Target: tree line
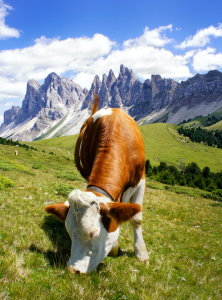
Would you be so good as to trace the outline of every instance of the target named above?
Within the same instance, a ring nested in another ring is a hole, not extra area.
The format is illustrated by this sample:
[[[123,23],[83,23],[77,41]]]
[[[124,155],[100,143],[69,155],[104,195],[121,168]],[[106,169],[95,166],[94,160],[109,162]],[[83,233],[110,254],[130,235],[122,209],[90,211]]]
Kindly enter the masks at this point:
[[[0,138],[0,144],[12,146],[17,146],[25,148],[26,150],[30,150],[28,149],[38,151],[37,149],[33,147],[26,144],[24,144],[20,143],[17,139],[17,141],[13,141],[12,139],[8,139],[1,137]]]
[[[190,187],[197,188],[207,191],[212,192],[216,190],[220,190],[221,196],[222,198],[222,171],[217,173],[212,173],[207,165],[202,171],[197,164],[193,162],[189,163],[186,167],[181,167],[181,170],[179,170],[174,166],[170,165],[169,167],[165,162],[160,162],[159,166],[152,167],[149,160],[146,160],[145,167],[145,172],[147,176],[152,178],[160,182],[171,185],[175,185],[176,184],[182,186],[186,186]]]
[[[201,123],[203,127],[211,126],[212,125],[222,120],[222,116],[217,116],[213,115],[213,116],[208,115],[207,119],[205,119],[201,120]],[[181,125],[187,123],[191,121],[192,121],[192,120],[190,117],[188,120],[184,120],[180,123],[178,124]],[[202,115],[195,117],[195,120],[194,118],[193,121],[197,120],[197,118],[202,118]]]
[[[187,128],[182,126],[178,128],[178,133],[187,137],[189,137],[190,140],[194,142],[201,143],[203,143],[209,146],[218,146],[216,147],[222,149],[222,131],[220,130],[214,130],[216,131],[210,130],[211,131],[200,128],[202,127],[192,128]]]

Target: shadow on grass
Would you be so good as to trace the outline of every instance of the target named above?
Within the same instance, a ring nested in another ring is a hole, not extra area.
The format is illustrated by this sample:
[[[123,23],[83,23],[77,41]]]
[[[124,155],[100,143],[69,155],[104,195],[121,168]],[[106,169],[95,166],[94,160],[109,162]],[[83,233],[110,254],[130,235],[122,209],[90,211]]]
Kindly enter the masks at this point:
[[[48,250],[44,251],[40,250],[36,245],[32,243],[29,248],[31,252],[36,252],[42,254],[49,262],[51,266],[61,267],[65,268],[67,266],[67,262],[70,256],[71,246],[71,240],[65,228],[65,224],[54,217],[50,215],[44,218],[44,222],[41,228],[45,231],[52,243],[54,247],[55,251]],[[130,251],[126,251],[119,248],[118,253],[113,259],[123,256],[132,257],[134,256],[134,252]],[[97,271],[103,270],[104,266],[103,261],[97,266]]]
[[[55,249],[55,251],[48,250],[43,252],[36,245],[32,244],[30,247],[30,251],[35,252],[42,253],[49,261],[50,265],[58,267],[65,267],[67,266],[67,262],[70,256],[71,246],[71,240],[66,230],[64,223],[63,223],[52,216],[46,216],[43,223],[42,228],[48,236],[51,241],[52,242]]]

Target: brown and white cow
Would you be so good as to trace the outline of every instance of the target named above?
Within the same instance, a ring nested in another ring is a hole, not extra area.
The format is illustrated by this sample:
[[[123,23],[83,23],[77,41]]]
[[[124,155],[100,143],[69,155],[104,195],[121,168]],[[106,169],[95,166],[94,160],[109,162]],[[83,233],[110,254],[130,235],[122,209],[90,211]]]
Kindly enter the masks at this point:
[[[136,256],[142,261],[148,261],[149,259],[144,241],[142,235],[142,205],[145,187],[145,161],[144,144],[143,139],[135,121],[122,110],[115,108],[102,109],[98,111],[98,97],[96,95],[91,117],[83,124],[76,144],[75,153],[75,159],[76,165],[80,173],[87,181],[87,189],[83,191],[77,190],[73,190],[69,196],[68,201],[48,206],[44,209],[49,213],[53,214],[65,222],[66,229],[72,241],[71,254],[68,264],[69,270],[73,273],[79,272],[84,273],[88,273],[95,269],[98,265],[109,253],[117,242],[119,233],[119,225],[129,219],[134,231],[134,251]]]

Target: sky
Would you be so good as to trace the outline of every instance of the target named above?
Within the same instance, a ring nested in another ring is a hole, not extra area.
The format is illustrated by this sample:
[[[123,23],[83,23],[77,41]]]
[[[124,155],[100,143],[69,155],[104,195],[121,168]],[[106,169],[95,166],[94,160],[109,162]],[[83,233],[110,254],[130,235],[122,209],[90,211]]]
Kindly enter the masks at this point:
[[[110,68],[118,76],[121,64],[132,70],[136,76],[141,82],[151,78],[151,74],[158,74],[165,78],[171,78],[177,81],[185,80],[197,73],[205,74],[210,70],[216,69],[222,72],[222,0],[204,0],[167,0],[107,1],[101,0],[97,1],[85,0],[80,1],[72,0],[41,0],[35,1],[19,0],[0,0],[0,124],[4,121],[3,113],[12,106],[21,106],[26,92],[27,81],[32,78],[42,84],[49,73],[54,72],[61,76],[67,77],[84,87],[90,88],[95,75],[99,75],[101,81],[104,73],[108,75]]]

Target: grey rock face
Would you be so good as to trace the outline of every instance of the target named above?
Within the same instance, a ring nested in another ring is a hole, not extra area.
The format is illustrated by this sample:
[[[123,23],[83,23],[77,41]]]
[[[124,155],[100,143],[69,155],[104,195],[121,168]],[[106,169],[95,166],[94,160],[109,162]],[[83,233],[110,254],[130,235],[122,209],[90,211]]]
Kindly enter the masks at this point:
[[[18,106],[12,106],[12,108],[8,110],[7,109],[4,113],[4,125],[7,125],[13,122],[14,121],[14,117],[17,115],[21,108]]]
[[[57,120],[65,120],[70,112],[79,120],[66,121],[80,128],[84,121],[89,115],[89,109],[97,93],[100,98],[100,108],[105,107],[118,107],[123,109],[138,121],[142,119],[144,123],[151,123],[156,121],[160,121],[177,123],[188,118],[190,114],[194,117],[201,114],[205,115],[222,106],[222,73],[216,70],[211,71],[204,75],[198,73],[193,77],[179,83],[171,79],[164,79],[159,75],[152,75],[151,80],[147,79],[143,84],[135,76],[133,71],[121,65],[120,72],[117,78],[111,69],[108,75],[104,74],[102,80],[96,75],[89,91],[86,88],[82,89],[79,85],[64,77],[60,78],[57,74],[53,73],[49,74],[46,78],[42,86],[34,80],[29,80],[27,84],[27,91],[21,108],[17,107],[13,107],[4,113],[4,122],[0,129],[0,136],[5,128],[13,122],[18,125],[32,118],[32,127],[28,129],[26,128],[21,132],[16,129],[17,133],[11,137],[14,138],[30,141],[50,129]]]
[[[184,82],[183,80],[176,90],[173,96],[173,102],[181,107],[186,106],[190,108],[200,103],[208,104],[215,101],[220,100],[222,95],[222,75],[219,71],[215,70],[216,71],[211,71],[204,75],[198,74]]]
[[[88,92],[88,89],[83,89],[71,80],[64,77],[60,78],[56,73],[50,73],[45,79],[43,84],[41,86],[36,80],[29,80],[27,84],[27,91],[21,107],[13,107],[9,110],[5,112],[3,125],[5,126],[9,124],[13,121],[17,124],[19,124],[37,116],[37,120],[33,127],[22,135],[16,134],[17,138],[25,138],[26,141],[34,139],[41,131],[49,126],[54,121],[63,118],[68,113],[71,108],[75,106],[80,107]],[[29,133],[30,137],[27,137]]]

